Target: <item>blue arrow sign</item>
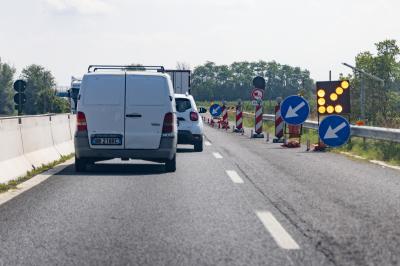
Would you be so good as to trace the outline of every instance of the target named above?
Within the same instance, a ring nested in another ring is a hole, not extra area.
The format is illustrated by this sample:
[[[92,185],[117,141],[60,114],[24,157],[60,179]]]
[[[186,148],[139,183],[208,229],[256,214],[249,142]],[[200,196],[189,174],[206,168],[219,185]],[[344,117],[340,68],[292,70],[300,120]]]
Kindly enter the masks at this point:
[[[209,110],[210,114],[214,117],[220,116],[222,112],[222,108],[221,106],[217,104],[213,104],[210,108]]]
[[[281,112],[283,120],[288,124],[295,125],[299,125],[305,122],[309,114],[310,110],[308,102],[303,98],[299,96],[295,95],[293,95],[288,97],[282,102],[281,107]]]
[[[320,124],[319,129],[319,135],[321,140],[327,145],[333,147],[337,147],[347,143],[350,136],[350,125],[348,121],[344,118],[340,116],[336,115],[330,115],[325,118]]]

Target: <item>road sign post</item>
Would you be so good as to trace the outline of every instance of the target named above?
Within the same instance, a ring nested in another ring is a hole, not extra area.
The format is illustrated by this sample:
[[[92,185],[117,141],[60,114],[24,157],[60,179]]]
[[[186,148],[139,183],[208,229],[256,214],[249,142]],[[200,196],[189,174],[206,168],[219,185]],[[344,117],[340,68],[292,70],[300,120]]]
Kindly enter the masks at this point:
[[[299,96],[295,95],[293,95],[288,97],[282,102],[281,107],[281,112],[283,120],[288,124],[295,125],[300,125],[304,123],[308,117],[310,110],[308,102],[303,98]]]
[[[349,80],[337,80],[335,81],[322,81],[316,82],[317,114],[318,126],[320,126],[321,116],[340,115],[347,115],[350,121],[351,106],[350,99],[350,90],[351,88]],[[315,146],[315,150],[319,151],[323,151],[327,147],[323,141],[321,142],[320,136],[318,142]]]
[[[264,95],[264,90],[256,88],[252,90],[251,96],[252,100],[258,101],[256,100],[262,100]]]
[[[218,117],[220,116],[222,112],[222,108],[221,106],[217,104],[213,104],[210,108],[209,111],[212,117]]]
[[[338,147],[348,142],[350,135],[350,125],[348,121],[344,117],[337,115],[331,115],[323,119],[319,126],[318,134],[322,142],[331,147]]]
[[[255,133],[251,132],[251,138],[264,138],[264,134],[262,133],[263,127],[263,103],[262,101],[264,96],[264,92],[266,85],[265,79],[260,76],[258,76],[253,79],[253,84],[254,88],[251,93],[251,98],[253,101],[253,105],[255,105],[255,126],[254,132]]]
[[[302,131],[302,125],[307,119],[310,112],[310,108],[308,102],[302,97],[297,95],[293,95],[288,97],[282,102],[281,107],[281,114],[282,118],[285,122],[285,128],[284,133],[285,137],[283,146],[293,148],[301,147],[300,146]],[[289,142],[286,141],[286,135],[288,135]],[[287,133],[287,128],[290,130]]]

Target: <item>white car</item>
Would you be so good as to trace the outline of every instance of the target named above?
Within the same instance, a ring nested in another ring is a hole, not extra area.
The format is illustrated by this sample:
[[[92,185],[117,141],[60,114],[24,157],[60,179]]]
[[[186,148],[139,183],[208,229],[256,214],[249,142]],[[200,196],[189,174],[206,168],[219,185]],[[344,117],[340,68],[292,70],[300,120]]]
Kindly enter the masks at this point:
[[[203,149],[203,122],[201,118],[197,109],[196,104],[192,96],[188,94],[175,94],[176,109],[177,113],[178,125],[178,144],[189,144],[194,145],[194,150],[200,153]],[[200,108],[200,113],[204,113],[206,111],[204,108]]]
[[[138,70],[130,66],[91,66],[83,78],[79,92],[77,110],[77,130],[75,134],[75,167],[77,171],[86,171],[86,165],[99,161],[117,158],[124,160],[139,159],[165,163],[167,172],[172,172],[176,170],[177,122],[173,87],[169,76],[163,73],[163,67],[158,68],[154,72],[152,67],[147,68],[142,66]]]

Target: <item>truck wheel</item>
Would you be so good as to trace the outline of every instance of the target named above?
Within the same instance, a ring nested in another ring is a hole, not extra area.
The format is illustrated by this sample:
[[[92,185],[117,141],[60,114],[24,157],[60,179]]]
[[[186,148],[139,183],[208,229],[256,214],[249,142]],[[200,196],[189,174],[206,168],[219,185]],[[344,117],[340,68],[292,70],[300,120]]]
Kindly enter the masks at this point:
[[[85,172],[86,170],[87,163],[86,160],[77,158],[75,156],[75,171],[78,172]]]
[[[175,172],[176,170],[176,155],[174,155],[173,159],[169,160],[168,159],[165,163],[165,168],[166,172]]]
[[[194,151],[198,152],[202,152],[203,150],[203,140],[199,141],[194,144]]]

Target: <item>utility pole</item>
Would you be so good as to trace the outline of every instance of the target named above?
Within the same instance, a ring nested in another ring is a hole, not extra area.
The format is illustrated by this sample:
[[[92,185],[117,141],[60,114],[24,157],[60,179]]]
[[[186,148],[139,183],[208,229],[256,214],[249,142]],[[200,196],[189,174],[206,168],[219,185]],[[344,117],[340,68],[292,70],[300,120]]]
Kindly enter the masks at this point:
[[[384,86],[384,80],[378,77],[364,71],[360,69],[346,63],[341,63],[345,66],[351,68],[354,72],[356,77],[356,73],[358,73],[360,77],[360,101],[361,115],[360,119],[363,121],[365,121],[365,83],[364,76],[366,76],[377,81],[381,82],[382,86]]]

